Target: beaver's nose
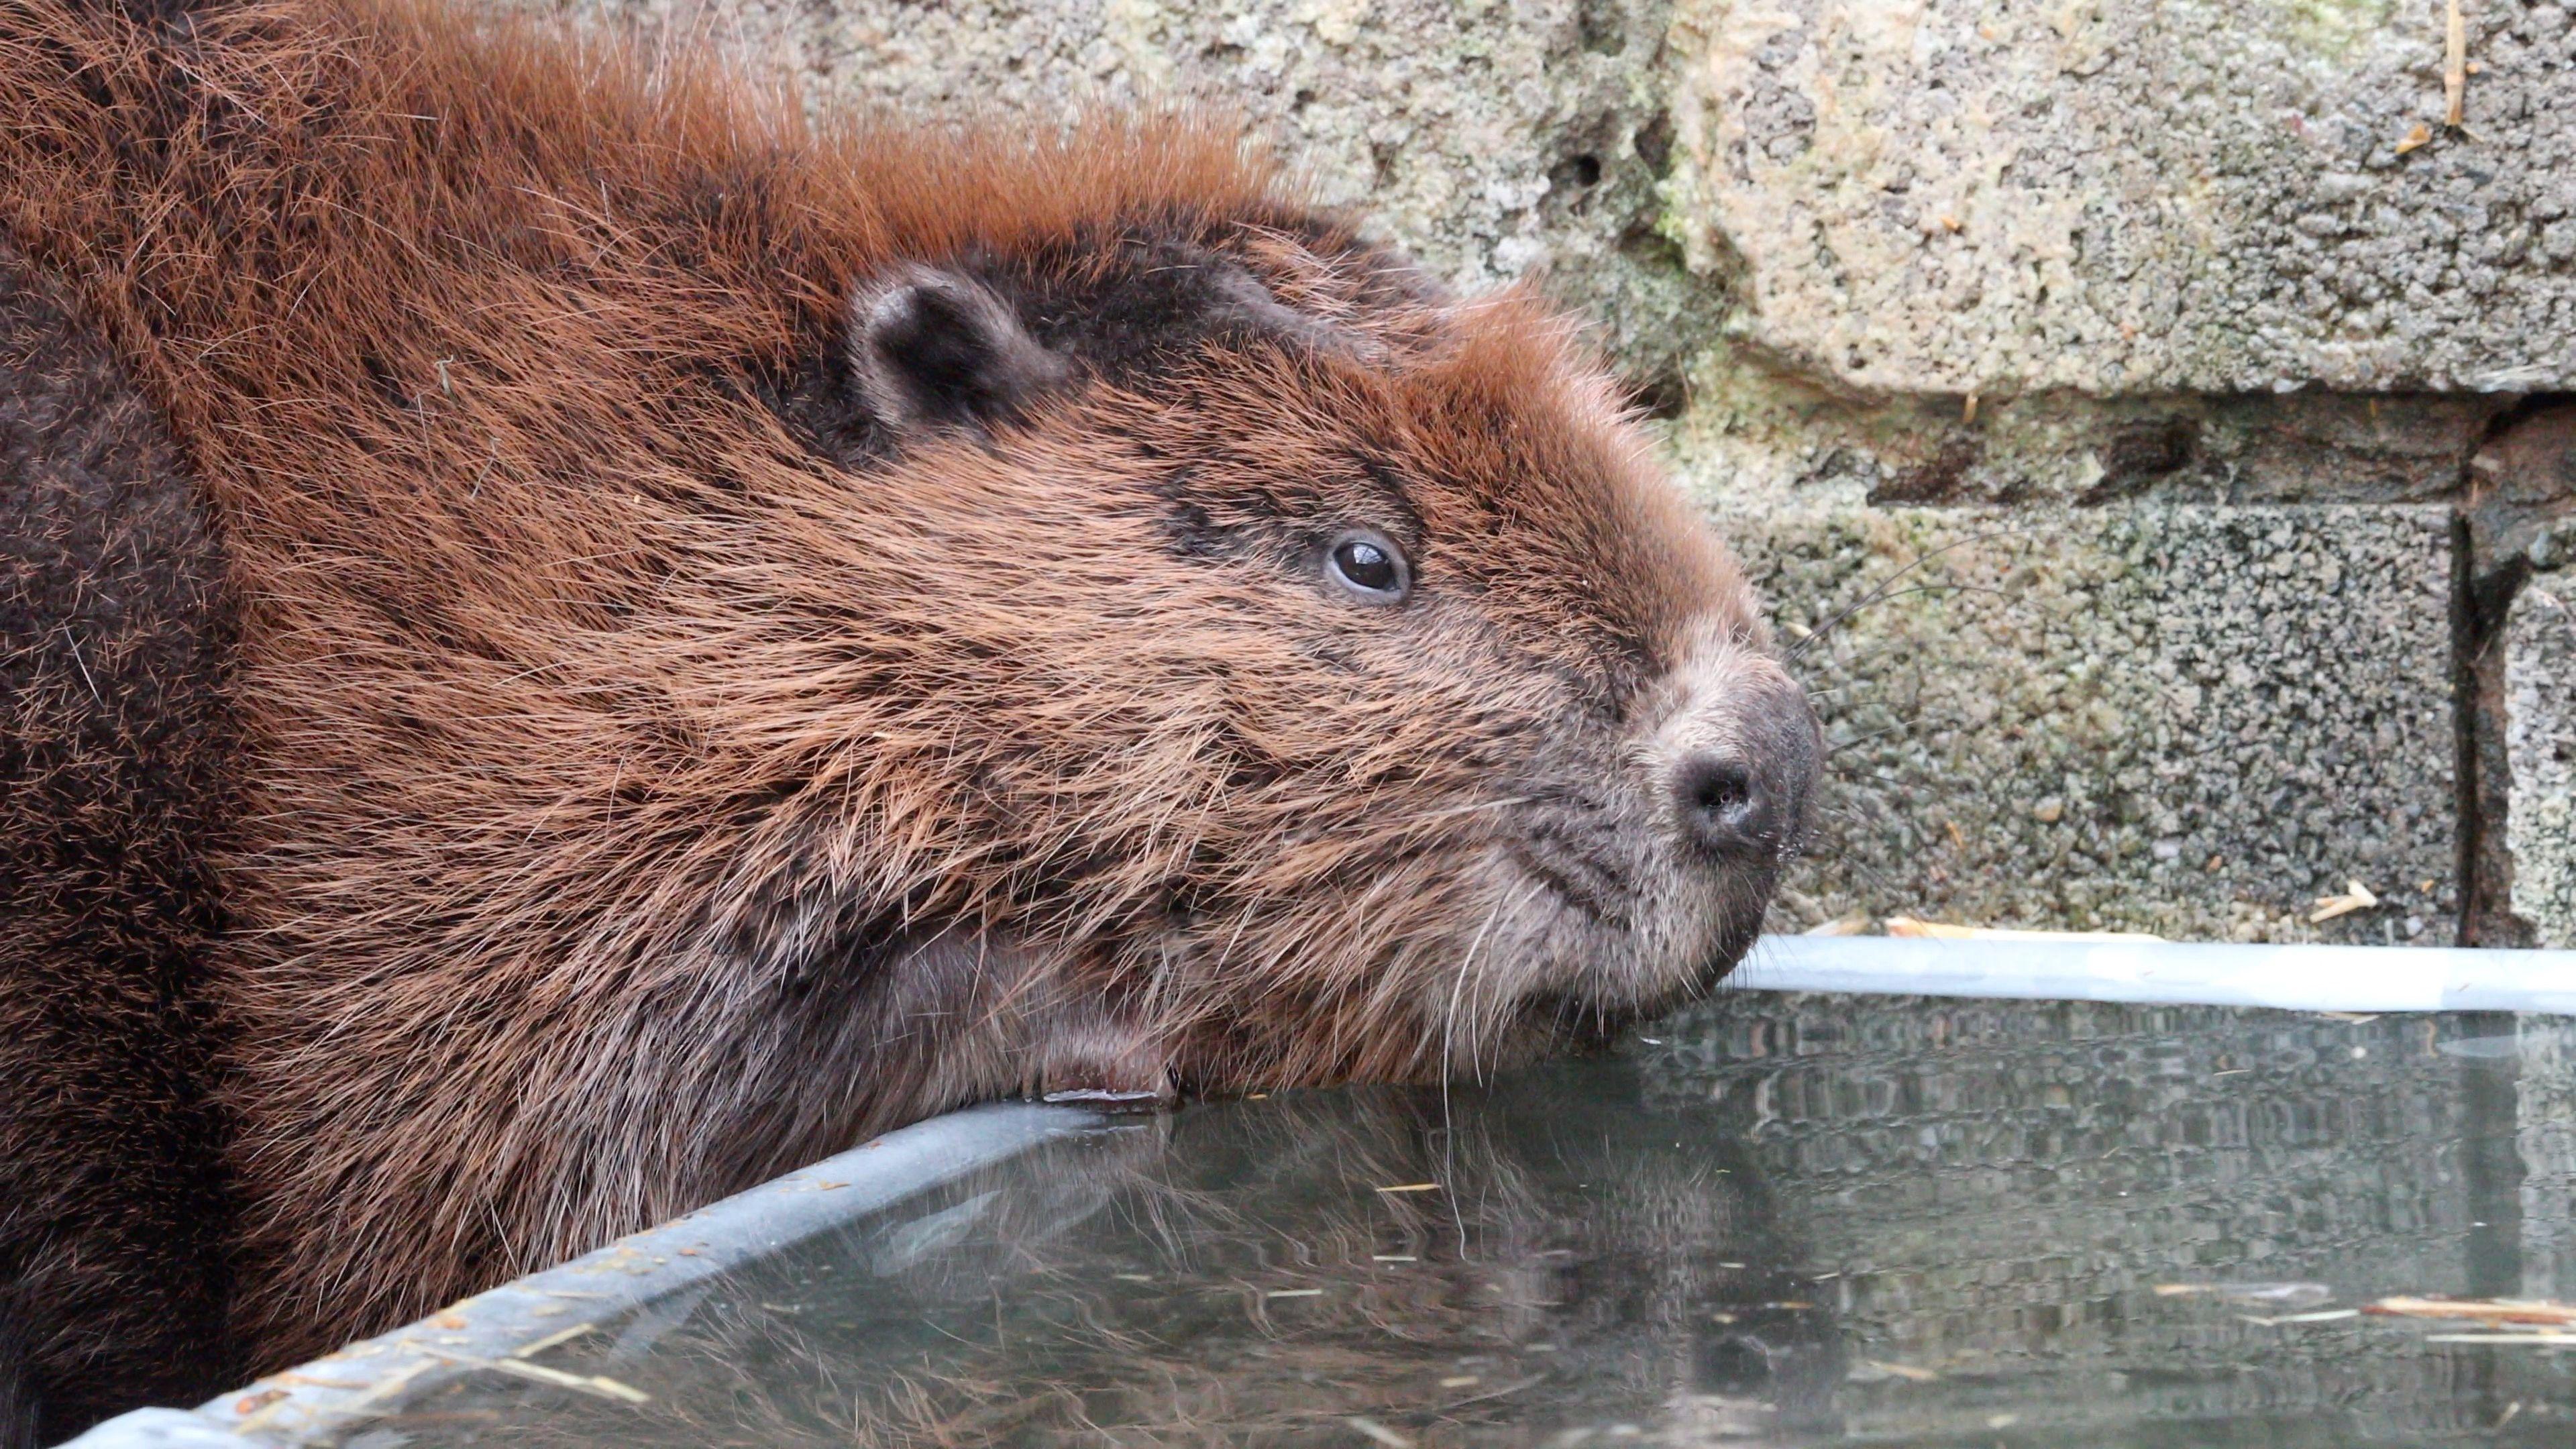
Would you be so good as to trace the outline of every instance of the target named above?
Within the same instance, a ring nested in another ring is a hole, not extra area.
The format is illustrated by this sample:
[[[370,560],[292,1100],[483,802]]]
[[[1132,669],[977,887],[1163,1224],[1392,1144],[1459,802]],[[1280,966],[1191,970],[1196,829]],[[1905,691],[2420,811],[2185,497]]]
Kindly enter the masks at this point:
[[[1680,764],[1673,786],[1684,832],[1700,849],[1719,856],[1776,855],[1783,844],[1778,791],[1766,788],[1751,768],[1742,761],[1718,755],[1699,755]]]
[[[1817,767],[1819,752],[1815,719],[1802,692],[1783,680],[1779,686],[1757,689],[1730,701],[1728,728],[1718,731],[1725,743],[1705,743],[1676,761],[1669,783],[1683,838],[1703,853],[1726,863],[1751,864],[1775,860],[1788,850],[1803,827],[1807,801]]]

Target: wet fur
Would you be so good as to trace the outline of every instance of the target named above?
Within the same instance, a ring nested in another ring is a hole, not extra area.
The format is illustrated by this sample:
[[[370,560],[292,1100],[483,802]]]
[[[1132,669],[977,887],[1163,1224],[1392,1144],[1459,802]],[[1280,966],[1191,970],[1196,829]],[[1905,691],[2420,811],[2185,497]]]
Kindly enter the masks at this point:
[[[201,993],[204,951],[220,920],[210,860],[224,813],[225,712],[218,556],[202,509],[154,412],[63,294],[0,245],[0,566],[0,1105],[0,1446],[51,1440],[118,1402],[83,1387],[116,1383],[115,1393],[178,1399],[216,1386],[235,1367],[219,1349],[229,1204]]]
[[[9,1210],[0,1245],[22,1284],[21,1351],[53,1429],[135,1396],[173,1398],[293,1360],[959,1101],[1014,1090],[1266,1086],[1471,1069],[1705,988],[1758,923],[1769,866],[1727,875],[1718,907],[1660,863],[1669,831],[1646,798],[1588,787],[1701,737],[1812,752],[1812,727],[1701,720],[1711,691],[1784,688],[1734,568],[1642,458],[1604,374],[1526,299],[1460,304],[1288,195],[1234,144],[1183,124],[1100,125],[1060,139],[825,128],[703,66],[464,13],[320,0],[163,17],[0,0],[0,229],[12,240],[7,425],[59,393],[82,435],[44,438],[0,528],[11,557],[0,1065]],[[1369,613],[1321,594],[1311,565],[1347,519],[1398,538],[1425,584],[1414,607]],[[923,305],[983,342],[964,388],[905,326]]]

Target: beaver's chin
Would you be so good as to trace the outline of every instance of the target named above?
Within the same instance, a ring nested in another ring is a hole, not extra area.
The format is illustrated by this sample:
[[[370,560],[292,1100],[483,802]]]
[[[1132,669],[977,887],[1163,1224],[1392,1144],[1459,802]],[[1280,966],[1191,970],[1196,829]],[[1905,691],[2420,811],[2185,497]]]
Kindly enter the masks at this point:
[[[1758,913],[1727,921],[1708,950],[1680,972],[1621,968],[1606,961],[1591,962],[1566,985],[1533,991],[1521,999],[1504,1031],[1501,1046],[1507,1059],[1525,1059],[1552,1051],[1597,1049],[1609,1045],[1627,1028],[1677,1011],[1712,994],[1750,951],[1758,936],[1762,916]]]
[[[1549,994],[1524,999],[1502,1035],[1501,1050],[1505,1060],[1517,1063],[1557,1053],[1594,1051],[1608,1048],[1626,1028],[1643,1018],[1641,1014],[1626,1008],[1608,1007],[1567,994]]]

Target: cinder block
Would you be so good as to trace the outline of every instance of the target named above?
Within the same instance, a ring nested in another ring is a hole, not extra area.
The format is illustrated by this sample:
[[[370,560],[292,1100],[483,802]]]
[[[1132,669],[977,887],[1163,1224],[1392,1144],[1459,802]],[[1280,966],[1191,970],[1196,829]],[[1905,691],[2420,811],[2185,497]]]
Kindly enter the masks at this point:
[[[2506,832],[2512,865],[2510,896],[2512,912],[2532,927],[2538,946],[2576,947],[2576,577],[2554,572],[2541,574],[2515,598],[2505,625],[2506,675],[2505,729],[2510,777]]]
[[[2344,389],[2565,389],[2576,370],[2576,109],[2566,105],[2571,22],[2560,5],[2470,6],[2463,126],[2446,125],[2440,6],[2166,3],[2132,0],[2064,7],[1872,0],[1678,0],[1673,20],[1675,158],[1665,223],[1697,270],[1742,278],[1738,336],[1808,376],[1867,393],[2254,391],[2313,383]]]
[[[1794,642],[1807,633],[1796,667],[1814,689],[1834,747],[1817,846],[1774,921],[1793,930],[1858,911],[1997,925],[2143,930],[2180,938],[2449,943],[2457,902],[2448,513],[2437,508],[2147,506],[2120,509],[1968,512],[1838,506],[1731,517],[1729,526]],[[2312,904],[2358,878],[2383,904],[2311,927]]]

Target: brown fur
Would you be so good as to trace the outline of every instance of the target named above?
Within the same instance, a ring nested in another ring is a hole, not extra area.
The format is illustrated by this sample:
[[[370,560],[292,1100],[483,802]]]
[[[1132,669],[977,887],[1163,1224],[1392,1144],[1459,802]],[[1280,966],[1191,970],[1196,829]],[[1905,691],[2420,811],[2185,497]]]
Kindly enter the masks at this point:
[[[1018,1090],[1222,1090],[1475,1069],[1706,989],[1756,929],[1788,826],[1750,856],[1694,857],[1668,781],[1695,759],[1744,759],[1793,825],[1813,766],[1813,730],[1722,551],[1651,468],[1602,371],[1526,298],[1459,303],[1287,195],[1234,145],[1184,123],[1107,124],[1040,140],[806,123],[704,66],[397,0],[293,0],[165,20],[0,0],[0,228],[68,293],[164,417],[222,549],[223,599],[202,625],[224,662],[196,679],[198,800],[230,802],[187,838],[213,861],[222,928],[163,994],[179,1092],[216,1092],[187,1150],[214,1143],[238,1188],[235,1251],[194,1258],[208,1282],[237,1271],[231,1323],[263,1368],[329,1346],[956,1102]],[[1358,607],[1317,582],[1334,529],[1374,527],[1409,554],[1418,591],[1402,608]],[[888,298],[918,272],[939,324],[1000,331],[963,388]],[[77,953],[0,959],[8,979],[49,998],[96,971]],[[0,1148],[64,1129],[0,1112]],[[35,1371],[71,1383],[95,1366],[38,1353]]]

